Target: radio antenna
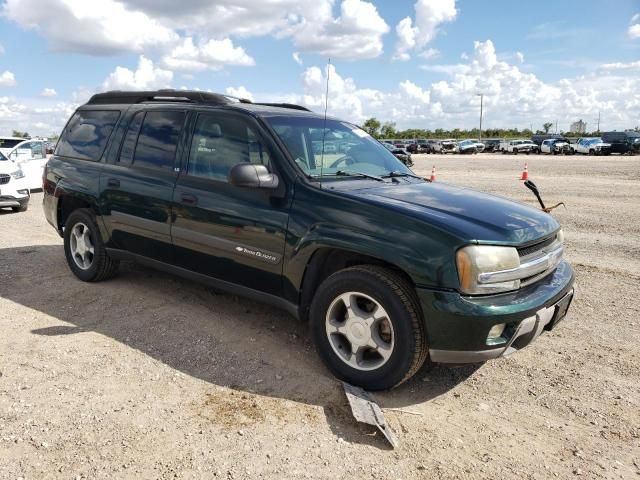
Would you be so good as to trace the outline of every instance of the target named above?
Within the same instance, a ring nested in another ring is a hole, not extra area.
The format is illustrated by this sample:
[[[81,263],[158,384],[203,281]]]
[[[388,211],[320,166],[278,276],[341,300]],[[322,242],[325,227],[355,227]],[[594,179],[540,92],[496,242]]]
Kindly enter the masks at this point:
[[[320,186],[322,186],[322,179],[324,163],[325,141],[327,116],[328,106],[329,84],[331,61],[329,57],[327,65],[326,87],[325,96],[325,107],[323,124],[322,147],[321,155],[320,178]]]

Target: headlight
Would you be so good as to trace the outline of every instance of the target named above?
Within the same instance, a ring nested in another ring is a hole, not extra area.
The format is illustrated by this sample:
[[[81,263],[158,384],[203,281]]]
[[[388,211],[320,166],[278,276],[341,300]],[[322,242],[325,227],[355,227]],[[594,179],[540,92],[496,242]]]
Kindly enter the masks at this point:
[[[564,243],[564,234],[562,229],[560,229],[557,234],[556,237],[558,242],[563,243]]]
[[[479,276],[484,273],[488,273],[513,270],[521,267],[518,252],[514,247],[507,247],[480,245],[472,245],[460,249],[457,253],[456,258],[461,292],[468,294],[489,294],[517,290],[520,286],[520,279],[512,279],[505,281],[498,281],[491,283],[486,282],[480,283]]]
[[[24,178],[25,175],[21,169],[18,169],[10,174],[13,178],[17,180],[18,179]]]

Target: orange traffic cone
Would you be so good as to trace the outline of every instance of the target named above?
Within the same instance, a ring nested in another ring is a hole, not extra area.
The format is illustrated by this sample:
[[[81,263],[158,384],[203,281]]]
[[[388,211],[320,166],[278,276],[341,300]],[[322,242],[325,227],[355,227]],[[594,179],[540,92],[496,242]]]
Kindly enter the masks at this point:
[[[431,176],[430,177],[430,181],[432,182],[436,181],[436,170],[434,165],[432,168]]]
[[[528,180],[528,166],[526,162],[524,165],[524,169],[521,176],[520,180],[524,181]]]

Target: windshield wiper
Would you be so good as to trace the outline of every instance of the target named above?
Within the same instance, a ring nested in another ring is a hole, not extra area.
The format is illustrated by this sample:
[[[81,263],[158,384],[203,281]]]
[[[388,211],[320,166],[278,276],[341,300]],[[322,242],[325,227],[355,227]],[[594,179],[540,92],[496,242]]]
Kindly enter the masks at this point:
[[[358,176],[382,182],[384,181],[382,177],[360,172],[356,172],[339,170],[334,173],[334,175],[339,176]]]
[[[410,177],[418,179],[424,180],[424,178],[420,176],[409,173],[396,171],[392,171],[387,174],[381,177],[384,178],[405,177]]]

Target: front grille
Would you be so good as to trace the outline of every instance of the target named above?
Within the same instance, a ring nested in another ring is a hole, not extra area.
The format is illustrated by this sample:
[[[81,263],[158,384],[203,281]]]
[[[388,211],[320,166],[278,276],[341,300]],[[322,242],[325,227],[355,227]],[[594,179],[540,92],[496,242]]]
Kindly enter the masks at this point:
[[[552,236],[540,242],[529,246],[516,248],[520,257],[527,257],[552,244],[556,241],[556,236]]]
[[[7,174],[0,174],[0,185],[9,183],[11,177]]]

